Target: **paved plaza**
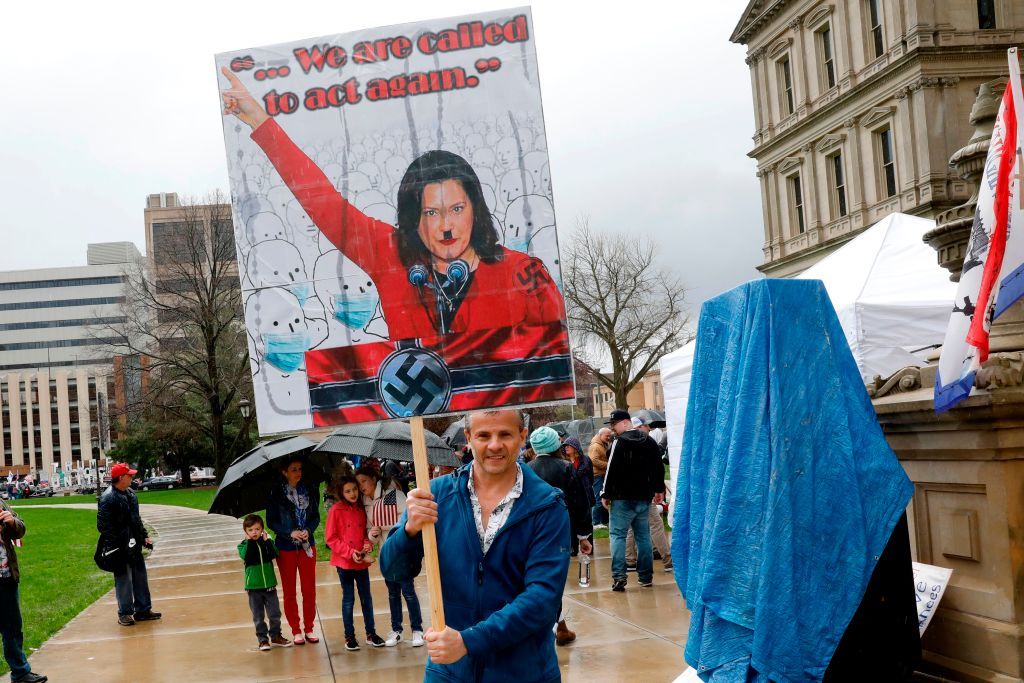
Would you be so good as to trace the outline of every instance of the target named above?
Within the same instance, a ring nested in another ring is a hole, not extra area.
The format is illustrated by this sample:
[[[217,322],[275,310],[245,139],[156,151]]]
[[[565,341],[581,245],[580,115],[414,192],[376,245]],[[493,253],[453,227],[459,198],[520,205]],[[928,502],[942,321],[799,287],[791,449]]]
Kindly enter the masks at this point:
[[[147,560],[155,610],[163,612],[164,619],[127,628],[117,625],[115,599],[112,591],[85,610],[30,657],[32,666],[56,681],[119,683],[201,681],[233,681],[400,682],[421,680],[427,650],[402,643],[398,647],[375,649],[365,645],[357,652],[344,651],[340,585],[334,568],[322,561],[317,568],[319,644],[259,652],[242,584],[242,567],[235,548],[242,536],[240,523],[231,518],[180,507],[142,505],[143,517],[158,535],[155,553]],[[565,682],[638,680],[653,683],[674,680],[684,668],[683,649],[689,617],[671,574],[664,573],[656,561],[655,586],[647,589],[638,588],[633,573],[626,593],[611,593],[608,541],[597,541],[591,588],[579,589],[575,577],[577,562],[572,563],[572,580],[565,583],[569,625],[580,634],[576,643],[557,650]],[[370,569],[377,632],[384,635],[390,630],[387,592],[377,567]],[[416,580],[425,619],[430,620],[426,584]],[[356,633],[362,637],[361,615],[356,605]]]

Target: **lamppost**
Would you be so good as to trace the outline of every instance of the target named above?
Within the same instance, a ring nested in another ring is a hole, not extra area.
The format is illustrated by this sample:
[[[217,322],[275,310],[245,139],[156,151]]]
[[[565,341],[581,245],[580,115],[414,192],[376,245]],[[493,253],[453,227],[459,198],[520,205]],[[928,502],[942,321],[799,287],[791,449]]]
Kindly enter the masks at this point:
[[[101,481],[99,461],[99,441],[98,436],[94,435],[91,440],[93,458],[93,462],[95,466],[96,484],[96,496],[97,504],[99,503],[101,496]]]
[[[251,402],[247,399],[244,398],[239,401],[239,409],[243,419],[248,420],[251,414]]]

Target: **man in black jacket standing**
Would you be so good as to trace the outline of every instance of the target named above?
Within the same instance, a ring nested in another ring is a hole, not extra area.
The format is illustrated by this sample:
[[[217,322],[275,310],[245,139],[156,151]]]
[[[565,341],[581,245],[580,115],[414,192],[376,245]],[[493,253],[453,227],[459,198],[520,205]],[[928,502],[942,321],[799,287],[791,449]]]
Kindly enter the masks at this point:
[[[97,530],[110,541],[110,545],[116,545],[123,550],[124,564],[114,571],[115,589],[118,604],[119,624],[132,627],[136,622],[160,619],[161,613],[152,611],[152,607],[145,561],[142,554],[143,547],[153,548],[141,519],[137,498],[131,488],[132,478],[137,472],[124,463],[116,463],[111,470],[111,485],[103,494],[98,505]]]
[[[653,558],[648,520],[651,502],[660,503],[664,493],[664,471],[658,446],[647,434],[633,428],[629,412],[615,409],[607,423],[618,434],[609,451],[608,464],[601,497],[602,503],[610,512],[609,535],[611,544],[613,591],[622,593],[626,585],[626,538],[628,529],[632,528],[636,540],[638,556],[637,561],[638,582],[641,587],[650,587],[653,583]]]

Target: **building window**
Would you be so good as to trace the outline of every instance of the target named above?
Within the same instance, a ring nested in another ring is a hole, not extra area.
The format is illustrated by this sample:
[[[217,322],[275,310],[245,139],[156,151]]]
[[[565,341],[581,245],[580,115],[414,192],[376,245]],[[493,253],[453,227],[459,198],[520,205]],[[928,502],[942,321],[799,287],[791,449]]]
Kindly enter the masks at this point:
[[[831,30],[831,26],[827,24],[824,28],[818,32],[818,41],[820,53],[822,73],[825,89],[830,89],[836,86],[835,67],[833,53]]]
[[[838,153],[828,157],[828,167],[832,189],[833,207],[833,212],[835,217],[842,217],[847,215],[847,201],[842,154]]]
[[[793,114],[795,110],[794,101],[792,73],[790,59],[787,57],[778,62],[779,80],[782,86],[781,94],[783,113],[785,115]]]
[[[882,181],[882,189],[884,197],[887,198],[895,196],[897,191],[896,175],[894,161],[894,148],[891,128],[885,128],[876,134],[881,171],[880,178]]]
[[[798,174],[792,176],[788,179],[792,212],[792,222],[797,228],[800,234],[805,233],[804,207],[803,194],[800,175]]]
[[[881,57],[884,53],[884,43],[881,16],[881,0],[867,0],[868,4],[870,32],[870,37],[874,52],[874,58]]]
[[[996,29],[995,3],[994,0],[978,0],[978,11],[979,29]]]

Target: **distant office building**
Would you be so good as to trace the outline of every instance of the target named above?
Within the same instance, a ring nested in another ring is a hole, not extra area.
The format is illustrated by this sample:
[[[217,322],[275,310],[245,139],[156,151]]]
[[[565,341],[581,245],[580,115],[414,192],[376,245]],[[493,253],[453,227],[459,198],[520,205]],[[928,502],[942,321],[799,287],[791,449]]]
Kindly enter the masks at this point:
[[[113,436],[110,418],[110,400],[115,389],[109,368],[45,368],[30,372],[13,372],[0,375],[0,424],[3,436],[3,460],[0,474],[5,475],[12,471],[20,475],[35,473],[40,480],[59,481],[63,471],[66,484],[81,481],[83,469],[105,464],[104,457],[111,444]]]
[[[749,155],[757,160],[763,205],[764,263],[758,268],[768,276],[795,276],[887,214],[897,211],[931,218],[966,201],[974,189],[949,166],[949,159],[973,135],[969,118],[979,85],[1008,74],[1006,49],[1024,43],[1024,4],[1017,0],[859,0],[846,2],[773,0],[749,0],[730,40],[747,46],[754,107],[754,146]]]
[[[126,266],[142,258],[137,248],[130,242],[88,244],[87,265],[0,273],[0,427],[3,435],[3,456],[0,472],[35,473],[48,480],[60,469],[68,478],[101,457],[110,446],[117,426],[110,418],[138,388],[142,375],[132,369],[143,364],[137,356],[117,358],[117,344],[123,341],[119,327],[124,321]]]
[[[117,329],[124,320],[124,272],[127,263],[142,258],[133,244],[124,242],[88,245],[89,265],[66,267],[0,272],[0,373],[32,371],[47,368],[82,366],[111,366],[114,346],[123,340]]]

